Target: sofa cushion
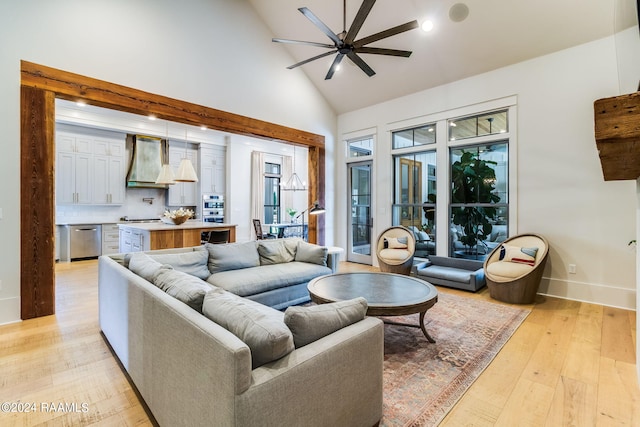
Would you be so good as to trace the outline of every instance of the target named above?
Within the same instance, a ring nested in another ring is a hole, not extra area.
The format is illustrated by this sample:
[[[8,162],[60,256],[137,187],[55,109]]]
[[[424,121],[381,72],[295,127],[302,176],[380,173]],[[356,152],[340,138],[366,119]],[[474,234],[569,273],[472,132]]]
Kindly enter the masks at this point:
[[[408,259],[412,254],[406,249],[393,249],[389,248],[387,249],[382,249],[378,254],[382,259],[390,261],[400,261]]]
[[[499,261],[503,261],[517,263],[521,263],[533,266],[535,265],[536,255],[538,251],[538,247],[530,247],[528,248],[504,244],[503,244],[500,249]]]
[[[161,263],[142,252],[133,252],[129,258],[129,262],[128,266],[131,271],[141,277],[150,282],[153,282],[155,277],[163,266]],[[169,268],[170,266],[165,267]]]
[[[205,244],[209,254],[208,266],[209,270],[212,274],[223,271],[235,270],[240,269],[259,266],[260,264],[259,255],[257,249],[257,244],[254,240],[249,242],[220,244]]]
[[[366,299],[359,297],[354,299],[332,303],[304,307],[296,306],[288,307],[284,313],[284,321],[286,325],[292,332],[295,346],[297,348],[304,346],[338,330],[361,320],[365,317],[368,305]]]
[[[204,280],[211,274],[208,268],[208,262],[209,254],[207,250],[203,248],[192,251],[178,253],[156,254],[149,254],[150,258],[155,260],[162,264],[166,264],[170,265],[176,270],[187,273]]]
[[[284,323],[284,313],[261,304],[218,289],[208,292],[204,298],[203,309],[203,314],[241,339],[251,349],[252,365],[253,369],[280,358],[294,350],[293,336],[290,330]]]
[[[418,271],[419,275],[429,278],[429,277],[441,279],[463,283],[469,283],[472,271],[468,270],[454,268],[436,265],[432,265]]]
[[[534,268],[531,266],[526,264],[503,261],[496,261],[488,264],[486,270],[493,280],[500,281],[502,280],[507,281],[517,278],[529,273]]]
[[[240,296],[249,296],[288,286],[305,283],[314,278],[323,275],[332,273],[330,268],[315,264],[294,261],[286,264],[275,264],[229,271],[224,271],[213,274],[206,281],[213,285],[224,289]]]
[[[152,283],[168,294],[190,306],[197,311],[201,313],[204,296],[208,291],[212,290],[212,286],[206,282],[192,275],[173,269],[171,266],[163,265],[153,279]]]
[[[327,260],[328,248],[308,243],[304,241],[298,241],[296,251],[295,257],[295,261],[315,264],[323,266],[327,266]]]
[[[293,241],[289,239],[273,239],[271,240],[264,240],[259,242],[257,248],[259,256],[260,265],[267,265],[285,263],[294,261],[296,253],[297,241]]]

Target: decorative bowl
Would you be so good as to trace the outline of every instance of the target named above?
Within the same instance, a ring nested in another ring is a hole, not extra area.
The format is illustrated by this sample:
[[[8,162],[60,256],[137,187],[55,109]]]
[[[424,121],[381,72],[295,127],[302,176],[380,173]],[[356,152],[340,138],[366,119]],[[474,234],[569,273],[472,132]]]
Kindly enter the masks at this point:
[[[184,215],[186,216],[168,217],[164,216],[160,218],[162,222],[170,225],[179,225],[187,221],[190,217],[190,215]]]

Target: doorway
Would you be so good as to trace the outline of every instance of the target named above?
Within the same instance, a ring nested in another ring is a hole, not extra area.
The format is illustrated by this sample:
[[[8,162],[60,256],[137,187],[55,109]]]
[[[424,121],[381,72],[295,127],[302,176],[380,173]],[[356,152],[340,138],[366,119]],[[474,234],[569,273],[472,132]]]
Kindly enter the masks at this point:
[[[348,202],[350,219],[348,226],[348,240],[347,261],[371,265],[372,263],[372,229],[373,225],[372,210],[372,161],[365,161],[363,162],[356,162],[348,164],[349,198]]]
[[[20,135],[21,145],[20,150],[21,210],[20,233],[20,294],[21,318],[25,319],[55,314],[55,273],[53,255],[55,251],[54,232],[55,225],[54,178],[54,145],[55,99],[59,98],[74,101],[82,100],[92,105],[143,115],[152,115],[165,120],[191,125],[204,126],[224,132],[237,133],[259,138],[276,139],[286,143],[308,147],[309,188],[308,203],[317,200],[324,204],[325,190],[324,170],[325,164],[324,136],[246,117],[162,96],[21,60]],[[314,217],[309,220],[308,232],[310,242],[324,245],[324,218]],[[51,253],[51,263],[42,262],[42,255]]]

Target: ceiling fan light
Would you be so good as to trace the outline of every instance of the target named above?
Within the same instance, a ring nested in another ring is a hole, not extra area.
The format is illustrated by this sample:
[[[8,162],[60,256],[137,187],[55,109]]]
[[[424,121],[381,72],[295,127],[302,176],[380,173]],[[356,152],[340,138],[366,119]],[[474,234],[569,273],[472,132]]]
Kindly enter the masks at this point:
[[[421,25],[421,29],[425,32],[429,32],[433,30],[434,26],[433,22],[429,20],[425,20]]]
[[[177,182],[198,182],[198,178],[192,163],[188,158],[182,158],[175,180]]]

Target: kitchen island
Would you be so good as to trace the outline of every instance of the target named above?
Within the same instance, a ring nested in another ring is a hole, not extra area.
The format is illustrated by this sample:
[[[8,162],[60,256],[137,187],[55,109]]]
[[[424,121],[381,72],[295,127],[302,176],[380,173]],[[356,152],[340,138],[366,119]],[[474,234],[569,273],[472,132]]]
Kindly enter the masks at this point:
[[[120,253],[133,252],[153,250],[197,246],[201,244],[201,233],[216,230],[229,230],[229,242],[235,242],[236,236],[236,224],[231,224],[204,222],[196,220],[191,220],[179,225],[173,225],[160,222],[128,223],[122,223],[118,224],[120,237]]]

